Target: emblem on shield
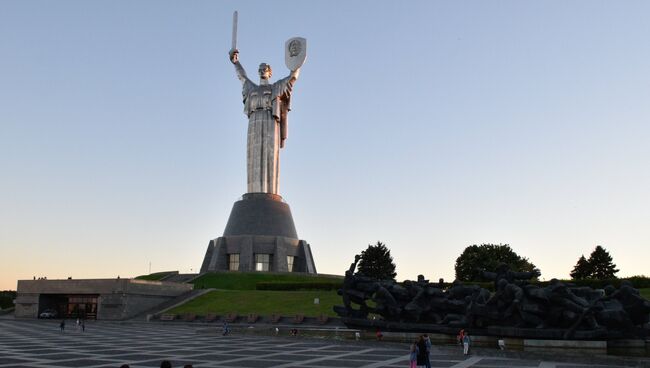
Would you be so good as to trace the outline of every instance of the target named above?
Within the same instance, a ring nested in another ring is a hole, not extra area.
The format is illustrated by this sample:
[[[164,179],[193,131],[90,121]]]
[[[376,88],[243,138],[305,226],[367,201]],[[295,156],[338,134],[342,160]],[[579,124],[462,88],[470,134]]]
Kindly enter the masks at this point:
[[[295,37],[286,41],[285,46],[285,63],[288,68],[293,71],[301,67],[304,63],[306,59],[306,39],[301,37]]]

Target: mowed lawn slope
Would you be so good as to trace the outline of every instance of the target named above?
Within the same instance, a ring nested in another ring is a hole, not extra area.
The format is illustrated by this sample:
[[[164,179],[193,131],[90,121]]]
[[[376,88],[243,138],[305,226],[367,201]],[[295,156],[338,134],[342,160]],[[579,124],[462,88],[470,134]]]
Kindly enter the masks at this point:
[[[242,290],[214,290],[167,312],[175,314],[192,313],[205,316],[209,313],[214,313],[218,315],[222,315],[235,312],[241,315],[252,313],[264,315],[278,314],[288,316],[299,314],[315,317],[324,314],[333,317],[337,316],[331,308],[335,305],[342,304],[342,298],[334,291],[264,291]],[[314,304],[314,298],[319,298],[319,304]]]

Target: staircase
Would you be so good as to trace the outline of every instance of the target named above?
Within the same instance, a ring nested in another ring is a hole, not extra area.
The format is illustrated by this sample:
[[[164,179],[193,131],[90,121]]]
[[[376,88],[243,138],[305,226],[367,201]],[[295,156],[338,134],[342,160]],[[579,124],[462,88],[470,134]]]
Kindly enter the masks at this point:
[[[168,310],[185,303],[215,289],[199,289],[197,290],[192,290],[178,296],[172,299],[162,303],[133,317],[132,320],[146,320],[148,315],[161,314]]]

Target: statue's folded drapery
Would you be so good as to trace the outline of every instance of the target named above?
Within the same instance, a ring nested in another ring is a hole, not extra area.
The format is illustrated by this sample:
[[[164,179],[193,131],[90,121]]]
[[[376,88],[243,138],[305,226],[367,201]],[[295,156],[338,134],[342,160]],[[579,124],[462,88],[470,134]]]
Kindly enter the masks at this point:
[[[274,83],[257,85],[247,78],[243,82],[243,91],[244,113],[248,116],[249,120],[247,141],[247,189],[248,193],[261,192],[279,194],[279,152],[287,133],[286,113],[289,109],[289,100],[295,77],[289,76]]]

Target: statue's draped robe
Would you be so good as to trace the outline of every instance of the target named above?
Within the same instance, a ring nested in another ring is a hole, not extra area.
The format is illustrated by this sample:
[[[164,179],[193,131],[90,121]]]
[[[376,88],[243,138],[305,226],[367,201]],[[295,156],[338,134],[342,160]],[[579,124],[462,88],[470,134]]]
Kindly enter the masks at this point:
[[[291,91],[295,79],[290,76],[270,84],[257,85],[247,78],[243,82],[243,91],[244,112],[249,118],[247,145],[247,193],[261,192],[279,194],[279,152],[287,135],[287,123],[286,118],[289,107]]]

